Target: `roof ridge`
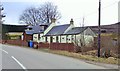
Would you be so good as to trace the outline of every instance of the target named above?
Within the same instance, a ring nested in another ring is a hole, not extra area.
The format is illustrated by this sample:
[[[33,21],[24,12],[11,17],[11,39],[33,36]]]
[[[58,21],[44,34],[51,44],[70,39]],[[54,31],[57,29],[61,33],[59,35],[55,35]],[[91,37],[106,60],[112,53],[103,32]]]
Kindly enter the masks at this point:
[[[64,24],[60,25],[56,25],[56,26],[60,26],[69,25],[71,24]]]

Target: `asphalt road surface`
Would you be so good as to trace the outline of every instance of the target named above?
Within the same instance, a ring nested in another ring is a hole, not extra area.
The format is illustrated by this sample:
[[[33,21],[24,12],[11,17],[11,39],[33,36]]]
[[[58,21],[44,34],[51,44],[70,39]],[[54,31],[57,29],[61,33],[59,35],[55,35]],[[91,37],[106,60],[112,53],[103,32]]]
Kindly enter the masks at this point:
[[[67,57],[59,55],[48,53],[40,51],[38,51],[33,49],[25,48],[17,46],[5,45],[1,45],[0,43],[1,48],[0,46],[0,52],[2,52],[2,58],[1,57],[0,59],[2,59],[2,65],[2,69],[106,69],[103,67],[98,66],[91,64],[87,63],[83,61],[69,57]]]

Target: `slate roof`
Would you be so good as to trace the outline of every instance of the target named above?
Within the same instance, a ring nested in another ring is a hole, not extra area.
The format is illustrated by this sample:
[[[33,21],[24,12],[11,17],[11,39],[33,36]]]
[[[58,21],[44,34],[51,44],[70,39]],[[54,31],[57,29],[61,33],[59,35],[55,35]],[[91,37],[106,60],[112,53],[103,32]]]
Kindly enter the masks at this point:
[[[32,28],[34,27],[30,25],[25,28]]]
[[[32,35],[33,34],[33,30],[25,30],[25,33],[29,35]]]
[[[120,24],[120,22],[117,23],[108,25],[101,25],[101,32],[102,33],[117,33],[118,35],[118,28],[120,27],[118,27]],[[98,26],[87,26],[90,27],[93,32],[97,34],[98,34]],[[107,32],[103,32],[102,30],[105,30]]]
[[[43,29],[42,31],[42,27],[41,29],[39,25],[35,25],[37,26],[33,26],[32,30],[35,31],[32,33],[40,33],[44,31]]]
[[[87,27],[82,28],[84,27],[75,27],[71,29],[67,32],[63,34],[66,35],[79,34],[83,32],[83,31],[87,29]]]
[[[70,26],[70,24],[66,24],[64,25],[55,26],[44,36],[56,35],[60,35],[64,33],[66,29]]]
[[[31,30],[25,30],[26,34],[32,34],[37,33],[41,33],[45,30],[42,30],[42,27],[41,29],[39,25],[34,25],[36,26],[28,26],[28,27],[33,29]]]

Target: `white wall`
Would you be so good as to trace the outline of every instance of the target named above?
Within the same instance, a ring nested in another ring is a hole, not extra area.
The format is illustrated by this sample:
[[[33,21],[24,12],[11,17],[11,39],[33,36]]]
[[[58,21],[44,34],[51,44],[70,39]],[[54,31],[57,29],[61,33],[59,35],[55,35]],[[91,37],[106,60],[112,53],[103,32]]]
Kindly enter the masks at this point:
[[[80,43],[82,42],[84,44],[86,45],[84,46],[90,46],[88,47],[92,46],[92,45],[94,42],[94,37],[96,36],[93,31],[89,28],[87,29],[82,33],[77,35],[76,34],[76,39],[78,40],[75,40],[79,43]],[[81,44],[77,44],[80,46],[81,46]],[[80,42],[80,38],[81,40],[81,42]]]
[[[50,43],[50,36],[47,37],[47,42]]]
[[[33,41],[36,42],[45,42],[45,38],[43,33],[40,33],[39,37],[38,34],[34,34],[33,37]]]
[[[33,41],[36,42],[38,41],[38,34],[33,34]]]
[[[89,28],[88,28],[83,32],[85,33],[81,33],[85,35],[90,35],[94,37],[96,37],[96,34]]]
[[[61,43],[61,36],[58,36],[58,42]]]
[[[93,36],[87,35],[84,36],[85,40],[85,45],[90,47],[90,45],[91,47],[94,42],[94,40]]]
[[[61,38],[61,43],[66,43],[66,35],[62,35]]]
[[[40,42],[45,42],[45,38],[43,33],[41,33],[39,37],[41,38],[37,41]]]
[[[66,35],[67,37],[67,43],[72,43],[72,38],[71,40],[72,35]]]
[[[52,36],[53,43],[56,42],[56,36]]]

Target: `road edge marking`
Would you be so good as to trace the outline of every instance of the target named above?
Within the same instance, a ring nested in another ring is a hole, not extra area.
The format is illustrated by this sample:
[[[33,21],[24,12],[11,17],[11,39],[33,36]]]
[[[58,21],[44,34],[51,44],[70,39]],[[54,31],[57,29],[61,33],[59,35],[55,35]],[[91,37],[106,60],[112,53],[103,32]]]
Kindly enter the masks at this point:
[[[7,55],[8,53],[8,52],[2,49],[2,51],[6,53]]]
[[[21,64],[14,56],[10,56],[20,65],[23,69],[26,69],[25,65],[24,67],[23,64]]]

